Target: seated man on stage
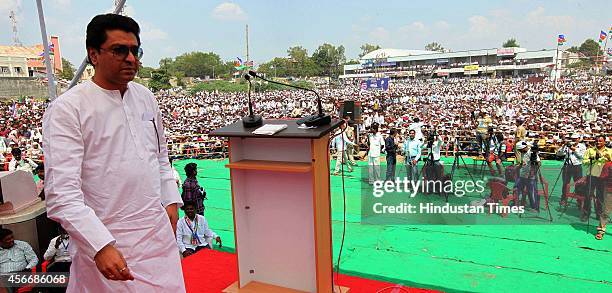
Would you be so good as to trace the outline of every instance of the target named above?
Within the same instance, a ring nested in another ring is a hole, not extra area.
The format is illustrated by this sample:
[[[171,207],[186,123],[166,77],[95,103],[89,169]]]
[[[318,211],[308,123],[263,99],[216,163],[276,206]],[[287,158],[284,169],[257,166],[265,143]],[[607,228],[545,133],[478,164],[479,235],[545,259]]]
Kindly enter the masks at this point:
[[[53,262],[47,266],[47,272],[69,272],[72,260],[69,252],[70,240],[68,233],[60,226],[59,229],[60,235],[59,235],[50,240],[49,246],[44,254],[43,258],[47,261]]]
[[[221,238],[209,228],[207,221],[203,215],[196,214],[194,202],[186,201],[182,208],[185,212],[185,216],[179,219],[177,224],[176,237],[180,252],[185,257],[189,256],[202,249],[212,249],[212,239],[215,239],[216,242],[221,248],[222,244]]]
[[[12,231],[4,228],[0,228],[0,273],[29,272],[37,265],[38,259],[31,246],[27,242],[15,240]]]

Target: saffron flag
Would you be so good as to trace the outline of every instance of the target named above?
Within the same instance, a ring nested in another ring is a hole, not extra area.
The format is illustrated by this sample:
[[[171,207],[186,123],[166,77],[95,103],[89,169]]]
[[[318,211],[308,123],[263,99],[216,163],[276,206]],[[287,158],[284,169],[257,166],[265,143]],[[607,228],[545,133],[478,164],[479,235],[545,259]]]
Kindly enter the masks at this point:
[[[558,44],[559,46],[564,44],[566,41],[565,36],[563,34],[559,34],[561,35],[558,35]]]

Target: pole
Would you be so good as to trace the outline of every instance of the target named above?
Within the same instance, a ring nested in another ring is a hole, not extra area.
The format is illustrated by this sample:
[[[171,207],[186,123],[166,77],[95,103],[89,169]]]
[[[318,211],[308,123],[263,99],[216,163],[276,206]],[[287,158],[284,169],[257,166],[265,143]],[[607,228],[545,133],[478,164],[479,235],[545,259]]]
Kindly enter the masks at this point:
[[[76,72],[74,77],[69,86],[69,89],[73,87],[77,84],[81,77],[85,69],[88,64],[87,59],[87,55],[84,59]],[[118,14],[123,8],[125,4],[126,0],[118,0],[117,4],[113,13]],[[38,2],[41,0],[37,0]]]
[[[46,27],[42,5],[42,0],[37,0],[37,6],[39,19],[44,51],[44,57],[47,74],[49,99],[53,100],[57,97],[56,87],[54,79],[53,70],[50,59],[50,52],[48,43],[48,39],[46,31]]]
[[[246,61],[248,65],[249,57],[249,38],[248,23],[246,26]]]
[[[554,80],[553,78],[554,83],[554,87],[556,90],[557,86],[557,74],[559,59],[559,42],[557,42],[556,53],[555,57],[554,74]]]

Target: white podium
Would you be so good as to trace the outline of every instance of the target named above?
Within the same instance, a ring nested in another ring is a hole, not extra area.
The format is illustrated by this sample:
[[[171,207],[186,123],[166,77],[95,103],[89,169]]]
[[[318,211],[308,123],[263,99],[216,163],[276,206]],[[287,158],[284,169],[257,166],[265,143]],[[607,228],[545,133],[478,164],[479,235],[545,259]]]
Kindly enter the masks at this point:
[[[212,132],[214,136],[229,137],[229,164],[231,180],[235,237],[239,276],[238,280],[223,292],[332,292],[332,258],[329,153],[328,149],[330,132],[339,125],[339,121],[314,129],[298,129],[294,120],[265,120],[264,124],[287,124],[288,128],[272,136],[255,135],[251,133],[254,129],[245,129],[240,121]],[[337,288],[336,292],[347,292],[348,288]]]

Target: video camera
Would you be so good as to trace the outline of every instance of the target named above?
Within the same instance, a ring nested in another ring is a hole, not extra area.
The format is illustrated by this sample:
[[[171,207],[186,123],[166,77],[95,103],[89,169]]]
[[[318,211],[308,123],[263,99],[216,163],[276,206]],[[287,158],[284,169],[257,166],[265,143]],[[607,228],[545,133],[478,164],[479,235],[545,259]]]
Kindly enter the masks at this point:
[[[535,142],[531,148],[531,150],[530,163],[536,165],[538,162],[538,155],[540,150],[539,149],[539,145],[536,143]]]

